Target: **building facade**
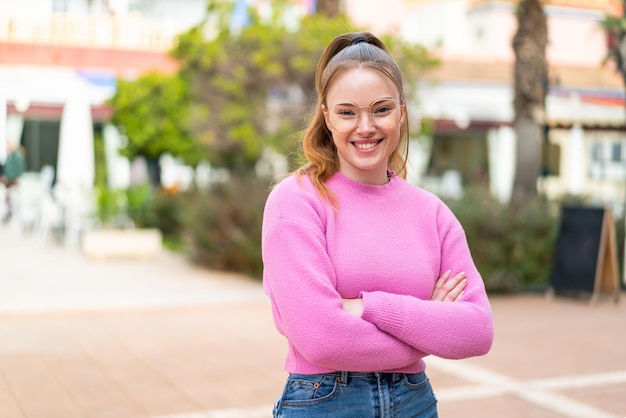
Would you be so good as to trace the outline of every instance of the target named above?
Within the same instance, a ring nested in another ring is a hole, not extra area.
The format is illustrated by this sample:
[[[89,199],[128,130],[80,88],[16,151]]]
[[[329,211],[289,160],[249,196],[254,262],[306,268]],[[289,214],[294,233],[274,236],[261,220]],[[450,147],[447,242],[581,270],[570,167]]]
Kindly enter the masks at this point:
[[[206,0],[5,0],[0,3],[0,163],[6,158],[6,143],[22,143],[28,148],[28,169],[36,171],[49,164],[58,169],[61,128],[67,103],[79,96],[87,105],[97,133],[109,138],[113,150],[120,139],[115,129],[108,124],[111,114],[105,101],[114,94],[116,77],[132,78],[149,71],[174,72],[178,67],[167,55],[176,35],[204,18]],[[450,171],[457,172],[463,184],[487,180],[494,195],[506,202],[510,197],[515,163],[515,136],[513,130],[513,68],[515,59],[511,45],[517,26],[515,15],[516,1],[476,0],[388,0],[382,9],[379,2],[367,0],[342,0],[342,8],[356,23],[377,33],[387,32],[427,46],[440,58],[442,64],[421,78],[413,110],[421,119],[433,121],[432,139],[415,158],[420,169],[414,180],[426,184]],[[545,147],[547,156],[545,175],[540,181],[541,190],[552,198],[568,194],[582,195],[619,205],[626,200],[626,137],[624,131],[624,87],[620,76],[606,60],[608,49],[607,37],[600,24],[607,14],[621,16],[621,2],[617,0],[548,0],[545,6],[549,32],[549,91],[546,111],[549,130]],[[308,10],[316,2],[300,1]],[[245,4],[264,4],[268,1],[252,0]],[[122,178],[113,185],[126,183]]]
[[[20,142],[27,148],[27,170],[36,172],[45,166],[52,166],[58,175],[64,171],[62,154],[65,131],[71,140],[81,144],[93,140],[93,135],[80,130],[81,122],[66,112],[79,102],[86,106],[97,135],[104,135],[110,140],[119,141],[119,135],[109,123],[111,110],[106,101],[115,93],[116,77],[133,78],[150,71],[169,73],[177,71],[177,63],[168,56],[167,51],[171,49],[176,35],[199,21],[204,16],[206,4],[203,0],[156,1],[114,0],[6,0],[0,3],[0,164],[6,157],[7,149]],[[91,157],[86,155],[70,156],[69,161]]]
[[[442,64],[421,80],[418,94],[419,110],[422,117],[434,121],[433,141],[428,171],[438,176],[449,170],[459,171],[464,184],[483,180],[487,172],[492,193],[505,203],[510,198],[514,172],[516,140],[513,128],[513,70],[515,59],[511,42],[518,26],[515,14],[517,1],[472,0],[415,0],[403,2],[402,23],[393,30],[406,39],[424,44],[441,59]],[[547,51],[549,91],[546,100],[546,142],[544,146],[544,175],[538,180],[540,190],[551,198],[572,195],[588,197],[611,205],[620,211],[626,198],[626,150],[624,84],[620,75],[608,59],[608,37],[600,24],[607,15],[621,16],[622,2],[614,0],[547,0],[544,7],[548,22],[548,44]]]

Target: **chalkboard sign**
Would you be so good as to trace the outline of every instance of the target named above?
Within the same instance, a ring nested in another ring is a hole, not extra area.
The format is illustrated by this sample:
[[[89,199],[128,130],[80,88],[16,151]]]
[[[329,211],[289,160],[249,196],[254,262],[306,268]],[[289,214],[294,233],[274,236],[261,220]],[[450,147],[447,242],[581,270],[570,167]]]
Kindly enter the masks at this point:
[[[594,288],[598,254],[600,246],[602,228],[604,217],[604,208],[562,207],[559,233],[554,254],[551,278],[551,284],[556,292],[585,292],[591,294]]]
[[[591,295],[594,300],[600,292],[611,291],[617,300],[619,296],[617,273],[617,264],[614,226],[610,210],[606,208],[599,208],[563,206],[561,210],[560,228],[553,257],[553,262],[550,281],[552,293],[579,296]]]

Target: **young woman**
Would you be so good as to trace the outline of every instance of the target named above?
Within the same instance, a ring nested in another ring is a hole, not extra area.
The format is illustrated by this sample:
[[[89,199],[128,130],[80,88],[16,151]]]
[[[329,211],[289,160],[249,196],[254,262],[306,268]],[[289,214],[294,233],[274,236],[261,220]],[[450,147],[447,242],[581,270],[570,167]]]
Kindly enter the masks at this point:
[[[274,417],[437,417],[436,399],[424,371],[426,355],[457,359],[487,354],[494,338],[492,314],[481,276],[474,265],[462,226],[444,203],[434,195],[404,181],[408,139],[408,119],[402,76],[386,46],[371,33],[351,33],[338,36],[327,46],[317,66],[316,81],[318,100],[311,123],[304,135],[303,146],[308,163],[273,188],[265,206],[263,232],[264,287],[271,301],[277,330],[289,340],[285,368],[290,375],[274,410]]]

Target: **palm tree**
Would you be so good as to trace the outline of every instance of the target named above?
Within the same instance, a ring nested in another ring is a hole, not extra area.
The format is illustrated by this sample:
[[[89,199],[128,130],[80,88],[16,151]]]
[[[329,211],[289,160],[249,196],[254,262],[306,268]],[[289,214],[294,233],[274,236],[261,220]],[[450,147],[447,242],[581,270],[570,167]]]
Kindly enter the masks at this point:
[[[333,17],[337,15],[341,10],[341,0],[316,0],[316,12],[319,14],[324,15],[329,17]]]
[[[609,37],[609,58],[614,60],[615,64],[623,79],[626,87],[626,0],[624,0],[622,8],[622,16],[620,17],[611,16],[606,18],[603,25],[606,30]]]
[[[514,72],[515,91],[514,104],[514,128],[517,139],[517,157],[512,200],[512,204],[516,204],[537,196],[537,180],[540,174],[541,168],[542,136],[545,119],[545,99],[547,87],[547,65],[545,53],[547,41],[547,21],[543,8],[541,0],[521,0],[517,11],[518,29],[513,39],[513,47],[516,58]]]

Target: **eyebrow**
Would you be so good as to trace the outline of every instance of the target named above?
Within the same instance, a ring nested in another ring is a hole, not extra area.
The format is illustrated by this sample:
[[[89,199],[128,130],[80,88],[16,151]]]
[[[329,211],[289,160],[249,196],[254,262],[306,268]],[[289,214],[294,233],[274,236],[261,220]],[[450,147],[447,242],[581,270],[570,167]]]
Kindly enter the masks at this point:
[[[371,105],[381,101],[388,100],[399,100],[392,97],[384,97],[376,99],[369,104],[367,105],[362,105],[365,106],[371,106]],[[330,106],[330,107],[335,106],[344,106],[351,105],[359,107],[363,107],[351,102],[339,102],[341,103],[336,103]]]

